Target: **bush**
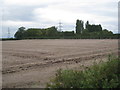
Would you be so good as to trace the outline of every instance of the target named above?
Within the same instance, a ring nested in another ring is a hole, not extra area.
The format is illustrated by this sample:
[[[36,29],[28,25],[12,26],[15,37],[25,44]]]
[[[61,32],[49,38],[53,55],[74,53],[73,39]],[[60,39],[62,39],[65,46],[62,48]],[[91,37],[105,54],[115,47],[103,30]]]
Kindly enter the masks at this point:
[[[51,80],[51,82],[47,84],[47,89],[62,88],[120,88],[120,72],[119,70],[120,66],[117,64],[120,64],[120,62],[118,58],[111,58],[111,56],[107,62],[102,62],[99,64],[95,64],[92,66],[82,71],[68,70],[61,70],[61,69],[57,71],[57,73],[55,79]]]

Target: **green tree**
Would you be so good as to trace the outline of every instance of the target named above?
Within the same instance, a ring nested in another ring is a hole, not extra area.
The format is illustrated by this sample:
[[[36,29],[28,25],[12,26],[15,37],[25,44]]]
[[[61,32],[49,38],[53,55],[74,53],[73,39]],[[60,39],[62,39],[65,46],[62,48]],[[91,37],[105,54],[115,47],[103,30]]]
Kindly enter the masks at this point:
[[[57,28],[54,26],[51,27],[46,29],[46,35],[49,37],[56,37],[58,33]]]
[[[89,25],[89,21],[87,21],[85,25],[85,28],[88,29]]]
[[[97,32],[102,31],[102,27],[99,23],[99,25],[91,24],[93,25],[89,24],[89,21],[87,21],[85,25],[85,28],[90,32]]]
[[[102,26],[100,24],[96,27],[98,27],[97,31],[102,31]]]
[[[83,26],[84,22],[81,20],[77,20],[76,23],[76,32],[77,34],[81,34],[84,28],[84,24]]]
[[[41,34],[40,29],[31,28],[26,31],[25,32],[25,38],[39,38],[40,37],[42,33]]]
[[[24,38],[25,28],[26,27],[20,27],[16,33],[15,33],[14,37],[17,39],[23,39]]]
[[[46,36],[46,29],[40,29],[40,32],[42,37]]]
[[[88,29],[84,29],[82,33],[82,37],[85,38],[89,38],[90,37],[90,33],[89,33]]]
[[[107,38],[111,38],[113,36],[113,32],[109,31],[106,29],[105,28],[102,32],[102,38],[105,38],[103,39]]]
[[[64,31],[66,32],[62,32],[65,39],[66,38],[74,38],[74,34],[75,36],[74,31]]]

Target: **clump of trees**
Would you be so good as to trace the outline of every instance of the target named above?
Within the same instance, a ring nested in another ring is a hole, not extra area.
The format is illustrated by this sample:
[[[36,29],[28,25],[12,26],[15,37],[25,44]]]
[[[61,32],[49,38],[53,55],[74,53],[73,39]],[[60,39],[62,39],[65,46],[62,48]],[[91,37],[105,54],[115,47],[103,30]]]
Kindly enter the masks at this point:
[[[16,32],[14,36],[16,37],[14,38],[21,39],[36,39],[49,38],[55,38],[58,34],[57,28],[53,26],[53,27],[48,28],[44,29],[34,28],[30,28],[26,30],[25,31],[25,27],[20,27],[17,32]]]
[[[17,29],[19,30],[15,33],[14,37],[17,39],[62,39],[60,38],[67,39],[110,39],[119,38],[118,34],[112,34],[114,33],[106,29],[102,29],[102,27],[99,23],[99,25],[91,24],[93,25],[89,24],[89,22],[88,20],[85,24],[85,28],[84,26],[84,22],[81,20],[76,20],[76,32],[72,31],[61,31],[63,32],[58,31],[56,27],[54,26],[47,28],[42,29],[40,28],[31,28],[25,29],[25,27],[21,27]]]
[[[106,29],[102,29],[102,27],[99,23],[99,25],[91,24],[93,25],[89,24],[89,21],[88,20],[85,24],[85,29],[84,26],[84,22],[81,20],[77,20],[76,23],[76,38],[81,39],[112,39],[119,38],[119,34],[113,34],[113,32]]]
[[[64,31],[60,32],[59,32],[55,26],[53,26],[51,27],[42,29],[34,28],[30,28],[26,30],[25,31],[25,27],[20,27],[16,33],[15,33],[14,37],[17,39],[53,39],[68,38],[74,38],[72,37],[76,35],[75,34],[74,31],[66,31],[62,32]]]

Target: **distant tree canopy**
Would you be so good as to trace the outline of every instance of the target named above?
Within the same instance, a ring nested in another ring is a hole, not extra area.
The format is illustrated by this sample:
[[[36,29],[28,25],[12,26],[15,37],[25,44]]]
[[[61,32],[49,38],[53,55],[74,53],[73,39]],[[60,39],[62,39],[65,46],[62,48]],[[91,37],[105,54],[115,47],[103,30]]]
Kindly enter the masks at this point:
[[[87,28],[89,32],[97,32],[102,31],[102,29],[101,25],[88,25],[88,28]]]
[[[56,37],[58,34],[57,28],[55,26],[48,28],[44,29],[34,28],[30,28],[26,30],[24,30],[25,28],[23,30],[23,27],[20,27],[17,32],[16,32],[14,36],[16,37],[14,38],[21,39],[28,39],[41,38],[45,38]]]
[[[118,34],[112,34],[114,33],[106,29],[102,29],[102,27],[99,23],[99,25],[91,24],[93,25],[89,24],[89,22],[88,20],[85,24],[85,29],[84,26],[84,22],[82,20],[78,20],[77,18],[76,23],[76,25],[75,30],[76,28],[76,33],[73,31],[65,31],[59,32],[55,26],[54,26],[47,28],[42,29],[40,28],[29,28],[26,30],[25,31],[25,27],[21,27],[17,29],[19,30],[15,33],[14,37],[17,39],[57,39],[61,38],[65,39],[63,38],[68,39],[66,38],[71,39],[111,39],[109,38],[113,39],[111,38],[115,39],[113,38],[119,38]]]
[[[50,37],[54,37],[57,36],[58,32],[56,27],[54,25],[53,27],[47,28],[46,31],[46,36]]]
[[[89,21],[87,21],[85,27],[86,25],[86,29],[90,32],[95,32],[102,31],[102,27],[99,23],[99,25],[94,25],[96,24],[91,25],[90,26]]]
[[[81,34],[84,28],[84,22],[81,20],[77,20],[76,23],[76,34]]]
[[[77,35],[76,37],[77,38],[92,39],[103,39],[116,38],[120,38],[118,36],[113,34],[114,33],[106,29],[102,29],[102,26],[100,24],[98,25],[93,24],[91,25],[88,20],[85,24],[85,29],[84,27],[83,23],[84,24],[82,20],[76,20],[76,34]],[[79,35],[78,35],[77,34],[81,34]]]
[[[18,39],[23,39],[24,38],[25,28],[26,27],[20,27],[16,33],[15,33],[14,37]]]
[[[84,24],[83,26],[84,22],[81,20],[77,20],[76,23],[76,32],[77,34],[81,34],[83,31],[83,30],[87,29],[86,30],[89,32],[97,32],[102,31],[102,27],[99,23],[99,25],[96,25],[92,24],[94,25],[89,24],[89,21],[87,21],[85,25],[85,29],[84,29]]]

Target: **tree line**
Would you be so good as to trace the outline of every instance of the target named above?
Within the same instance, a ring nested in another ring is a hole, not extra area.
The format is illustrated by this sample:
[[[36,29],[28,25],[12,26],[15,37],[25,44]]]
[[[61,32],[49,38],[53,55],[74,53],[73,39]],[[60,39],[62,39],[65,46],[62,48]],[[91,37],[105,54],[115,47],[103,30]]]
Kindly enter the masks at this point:
[[[99,25],[91,24],[93,25],[89,24],[89,22],[88,20],[85,24],[85,28],[84,26],[84,22],[83,21],[78,19],[77,21],[76,19],[76,28],[75,26],[76,31],[75,32],[73,31],[61,31],[63,32],[58,31],[58,29],[54,26],[47,28],[42,28],[44,29],[38,28],[31,28],[25,29],[25,27],[21,27],[17,29],[19,30],[15,33],[14,37],[17,39],[117,39],[119,38],[119,34],[113,34],[113,32],[106,29],[102,29],[102,27],[99,23]]]

